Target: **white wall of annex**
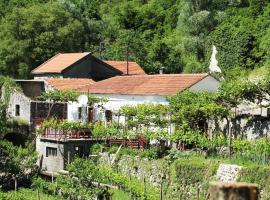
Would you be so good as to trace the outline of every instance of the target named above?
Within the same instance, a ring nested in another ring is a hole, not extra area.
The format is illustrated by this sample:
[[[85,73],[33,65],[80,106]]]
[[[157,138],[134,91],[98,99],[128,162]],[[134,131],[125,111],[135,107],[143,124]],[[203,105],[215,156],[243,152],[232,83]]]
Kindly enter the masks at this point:
[[[117,95],[113,94],[109,95],[101,94],[94,94],[99,97],[106,98],[108,101],[104,103],[103,102],[103,107],[108,110],[114,111],[118,111],[122,106],[127,105],[135,105],[149,103],[158,104],[162,104],[167,105],[168,103],[168,102],[164,96],[143,95]]]
[[[79,120],[83,122],[87,122],[87,108],[86,106],[79,102],[70,102],[68,103],[68,107],[67,109],[68,113],[67,117],[68,121],[75,121]],[[79,107],[83,108],[82,109],[82,117],[83,118],[79,119]]]
[[[211,76],[208,76],[199,82],[190,87],[189,91],[201,91],[216,92],[221,85],[221,83]]]

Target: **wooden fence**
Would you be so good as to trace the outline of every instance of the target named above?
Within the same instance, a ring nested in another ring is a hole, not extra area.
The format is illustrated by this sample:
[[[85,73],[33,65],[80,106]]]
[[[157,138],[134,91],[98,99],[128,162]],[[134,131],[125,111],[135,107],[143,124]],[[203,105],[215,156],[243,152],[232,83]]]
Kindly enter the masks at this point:
[[[143,137],[138,137],[134,138],[109,138],[108,141],[110,145],[116,145],[120,146],[121,145],[125,147],[129,147],[135,149],[144,149],[149,145],[149,141]]]

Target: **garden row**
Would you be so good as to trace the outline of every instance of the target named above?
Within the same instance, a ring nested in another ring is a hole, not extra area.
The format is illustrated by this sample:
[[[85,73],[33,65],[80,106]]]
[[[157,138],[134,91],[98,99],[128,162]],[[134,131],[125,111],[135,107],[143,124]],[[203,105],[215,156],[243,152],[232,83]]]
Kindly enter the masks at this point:
[[[55,119],[51,119],[43,122],[41,130],[43,130],[46,128],[53,128],[61,130],[90,129],[94,138],[101,139],[105,140],[111,138],[134,138],[143,136],[149,140],[162,141],[170,141],[171,146],[166,146],[172,148],[173,143],[178,145],[178,147],[182,147],[182,150],[189,149],[196,149],[202,151],[206,151],[207,155],[210,154],[216,154],[241,156],[254,161],[265,162],[269,162],[270,156],[270,142],[268,138],[262,138],[250,141],[246,139],[242,138],[230,138],[226,137],[222,134],[218,134],[211,137],[207,137],[207,135],[202,132],[198,130],[193,131],[189,129],[178,129],[173,133],[169,133],[165,131],[159,130],[155,130],[153,131],[149,129],[144,131],[132,130],[126,130],[118,126],[114,123],[104,125],[104,123],[100,122],[86,124],[78,121],[76,122],[68,122],[67,120],[59,121]]]

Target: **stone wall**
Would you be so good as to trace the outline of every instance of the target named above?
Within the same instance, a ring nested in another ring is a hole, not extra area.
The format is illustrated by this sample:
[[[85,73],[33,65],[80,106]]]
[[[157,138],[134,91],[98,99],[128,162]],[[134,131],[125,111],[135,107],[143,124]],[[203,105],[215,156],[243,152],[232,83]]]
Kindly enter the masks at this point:
[[[225,164],[220,164],[218,169],[216,177],[217,175],[218,180],[225,182],[237,181],[237,180],[239,177],[240,172],[242,169],[242,167],[237,165]]]
[[[25,120],[30,123],[30,104],[31,100],[23,94],[20,92],[19,92],[16,91],[11,94],[10,99],[9,105],[7,111],[8,116],[11,117],[19,117]],[[20,115],[18,116],[16,116],[16,108],[15,110],[16,105],[19,105],[20,109]]]
[[[130,176],[138,178],[139,180],[143,180],[145,178],[147,182],[151,183],[154,186],[159,186],[161,182],[163,174],[168,174],[169,166],[168,167],[168,162],[165,160],[153,160],[143,159],[137,156],[136,157],[132,157],[127,155],[125,155],[121,157],[121,159],[116,163],[116,167],[118,171]],[[101,156],[99,160],[100,163],[106,165],[113,165],[112,161],[115,159],[115,154],[110,154],[106,152],[101,154]]]
[[[270,130],[270,119],[269,117],[259,116],[252,116],[243,115],[239,116],[230,122],[230,130],[233,137],[239,137],[246,138],[250,140],[251,140],[263,137],[269,136]],[[208,135],[212,135],[216,133],[223,133],[224,135],[228,135],[228,124],[226,120],[222,120],[216,121],[211,121],[209,124]]]
[[[113,163],[113,161],[117,160],[115,154],[110,154],[105,152],[100,155],[99,163],[101,164],[113,166],[115,164],[118,171],[130,176],[138,178],[140,180],[145,179],[154,186],[159,186],[161,182],[163,174],[168,175],[170,169],[170,165],[168,164],[168,160],[161,159],[157,160],[153,160],[143,159],[138,156],[134,157],[126,155],[122,156],[117,162]],[[237,165],[227,164],[219,164],[216,174],[215,179],[221,181],[226,182],[237,181],[239,177],[241,171],[243,167]]]

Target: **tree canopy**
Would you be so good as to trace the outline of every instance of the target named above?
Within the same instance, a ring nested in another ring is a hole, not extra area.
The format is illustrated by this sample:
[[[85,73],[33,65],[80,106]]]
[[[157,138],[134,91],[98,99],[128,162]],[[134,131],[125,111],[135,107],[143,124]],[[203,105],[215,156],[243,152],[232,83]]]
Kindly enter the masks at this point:
[[[105,1],[69,0],[59,1],[37,0],[14,0],[1,2],[0,23],[0,70],[2,74],[11,76],[15,78],[28,78],[31,70],[57,53],[62,52],[78,52],[87,51],[104,60],[124,60],[128,58],[137,62],[149,73],[157,73],[160,68],[164,67],[166,73],[194,72],[206,72],[208,68],[212,44],[216,45],[218,52],[217,57],[221,69],[227,74],[231,70],[237,67],[248,69],[264,66],[269,66],[269,39],[270,35],[269,24],[270,3],[266,0],[177,0],[173,1],[159,0],[140,1],[136,0],[128,1]]]

